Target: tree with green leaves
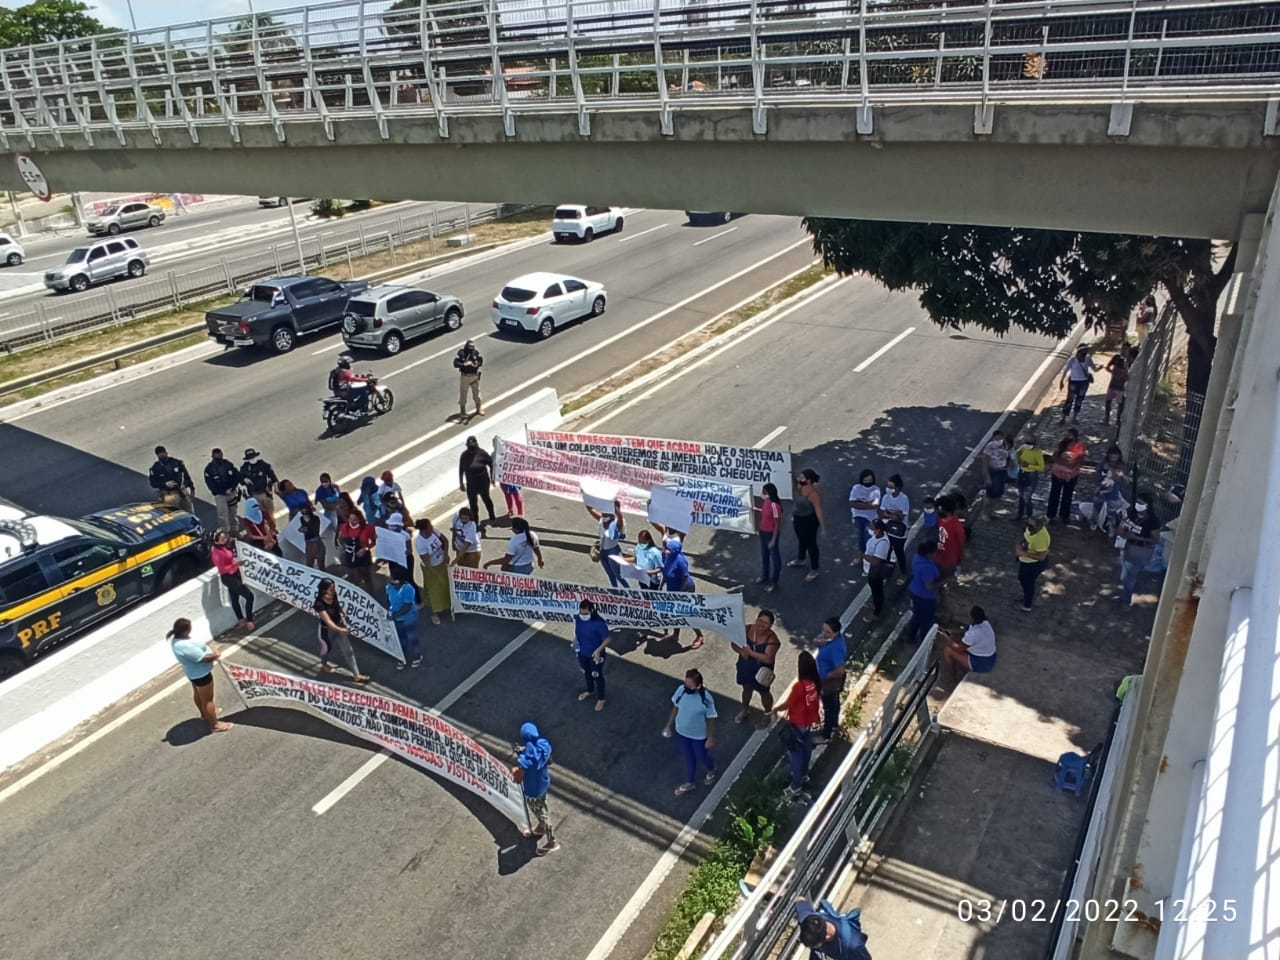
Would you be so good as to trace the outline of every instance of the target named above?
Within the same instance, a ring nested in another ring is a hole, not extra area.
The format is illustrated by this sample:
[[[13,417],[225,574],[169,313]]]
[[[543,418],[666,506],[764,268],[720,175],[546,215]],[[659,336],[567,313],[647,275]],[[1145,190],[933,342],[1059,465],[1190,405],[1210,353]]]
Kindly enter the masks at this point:
[[[827,266],[843,275],[864,271],[892,290],[918,290],[920,303],[937,326],[954,329],[976,326],[1002,335],[1015,328],[1056,337],[1064,336],[1081,317],[1097,329],[1125,324],[1132,308],[1147,294],[1162,286],[1180,315],[1189,335],[1187,391],[1205,394],[1216,343],[1214,331],[1219,300],[1234,270],[1236,257],[1234,245],[1218,246],[1210,241],[1034,229],[814,218],[802,221]]]
[[[90,12],[93,8],[79,0],[35,0],[17,8],[0,8],[0,48],[42,44],[91,36],[106,33],[108,29]]]

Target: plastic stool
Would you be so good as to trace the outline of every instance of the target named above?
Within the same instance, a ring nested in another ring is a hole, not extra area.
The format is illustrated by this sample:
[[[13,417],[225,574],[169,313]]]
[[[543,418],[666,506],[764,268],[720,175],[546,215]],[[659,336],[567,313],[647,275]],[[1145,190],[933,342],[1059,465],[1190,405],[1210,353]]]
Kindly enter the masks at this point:
[[[1061,755],[1058,760],[1054,777],[1054,785],[1057,789],[1067,791],[1079,796],[1083,791],[1087,778],[1087,766],[1088,756],[1069,752]]]

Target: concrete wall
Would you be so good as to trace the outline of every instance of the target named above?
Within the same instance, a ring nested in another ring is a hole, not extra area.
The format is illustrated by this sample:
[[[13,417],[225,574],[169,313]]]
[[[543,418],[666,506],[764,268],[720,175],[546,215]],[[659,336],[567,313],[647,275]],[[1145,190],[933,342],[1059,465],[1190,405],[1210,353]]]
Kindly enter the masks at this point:
[[[1273,137],[1264,136],[1265,105],[1252,103],[1136,104],[1128,136],[1111,137],[1109,105],[995,106],[991,135],[975,136],[973,106],[905,106],[878,108],[870,136],[856,134],[853,104],[773,108],[765,136],[753,135],[751,110],[700,108],[674,103],[673,135],[662,137],[655,111],[592,113],[589,137],[580,135],[575,113],[516,117],[516,137],[507,138],[499,114],[449,118],[447,139],[441,138],[436,119],[419,111],[390,114],[385,142],[372,118],[334,119],[332,142],[319,121],[285,120],[283,144],[269,124],[241,122],[239,144],[224,125],[200,127],[197,145],[182,126],[127,132],[125,146],[100,135],[91,147],[77,133],[64,134],[64,148],[38,136],[33,146],[10,136],[10,150],[23,150],[38,162],[54,189],[135,190],[367,195],[383,199],[481,200],[500,195],[548,204],[583,196],[631,206],[1007,225],[1222,238],[1234,236],[1243,213],[1265,212],[1280,163]],[[15,165],[0,161],[0,188],[17,186]]]

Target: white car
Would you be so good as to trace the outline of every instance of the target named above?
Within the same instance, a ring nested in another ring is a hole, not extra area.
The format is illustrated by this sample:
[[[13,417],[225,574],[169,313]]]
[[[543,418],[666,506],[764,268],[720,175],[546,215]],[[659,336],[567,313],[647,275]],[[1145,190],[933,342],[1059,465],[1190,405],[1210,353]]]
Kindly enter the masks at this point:
[[[621,232],[624,222],[622,210],[616,207],[605,207],[577,204],[560,204],[554,211],[552,229],[555,242],[564,242],[572,240],[591,241],[595,235],[605,232]]]
[[[603,284],[563,275],[543,272],[529,274],[516,278],[504,287],[492,304],[493,319],[498,331],[535,333],[542,339],[550,338],[557,328],[579,318],[600,316],[605,311],[607,295]]]
[[[25,258],[25,251],[21,244],[11,237],[8,233],[0,231],[0,264],[11,266],[19,266]]]

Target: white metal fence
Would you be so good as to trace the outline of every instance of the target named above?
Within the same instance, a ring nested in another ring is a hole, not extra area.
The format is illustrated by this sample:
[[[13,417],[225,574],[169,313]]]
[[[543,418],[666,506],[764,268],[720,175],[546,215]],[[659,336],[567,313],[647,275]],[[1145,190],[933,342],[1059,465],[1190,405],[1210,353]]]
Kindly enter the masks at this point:
[[[759,960],[788,954],[798,941],[793,905],[798,896],[814,901],[829,896],[853,862],[863,853],[864,843],[896,802],[911,759],[935,728],[928,697],[939,667],[929,662],[937,627],[932,627],[901,672],[881,708],[862,731],[765,875],[725,922],[724,928],[704,954],[702,960]]]
[[[374,118],[386,139],[389,116],[432,116],[447,137],[449,116],[501,113],[511,135],[519,113],[577,111],[584,134],[594,110],[656,109],[668,134],[671,112],[686,106],[751,106],[760,127],[769,105],[844,100],[864,109],[887,103],[950,102],[986,106],[993,102],[1136,101],[1272,97],[1280,87],[1280,3],[1267,0],[757,0],[478,0],[398,6],[390,0],[349,1],[0,51],[0,148],[64,147],[64,136],[89,147],[125,144],[127,131],[149,133],[159,141],[162,129],[184,131],[197,143],[202,129],[225,127],[236,142],[243,124],[270,124],[283,142],[290,120],[322,121],[332,140],[335,120]]]
[[[385,253],[394,267],[400,250],[407,244],[428,242],[428,253],[434,252],[436,239],[466,228],[468,224],[490,221],[525,207],[517,205],[499,205],[441,220],[431,211],[398,216],[388,224],[369,229],[354,216],[353,222],[332,221],[332,227],[320,235],[303,237],[301,269],[296,245],[287,234],[267,248],[239,257],[209,258],[202,264],[185,264],[181,270],[154,271],[140,280],[126,279],[109,282],[86,293],[46,298],[24,313],[14,313],[0,321],[0,351],[10,352],[150,315],[178,309],[216,297],[232,295],[258,279],[292,273],[320,272],[344,263],[350,276],[355,258]]]

